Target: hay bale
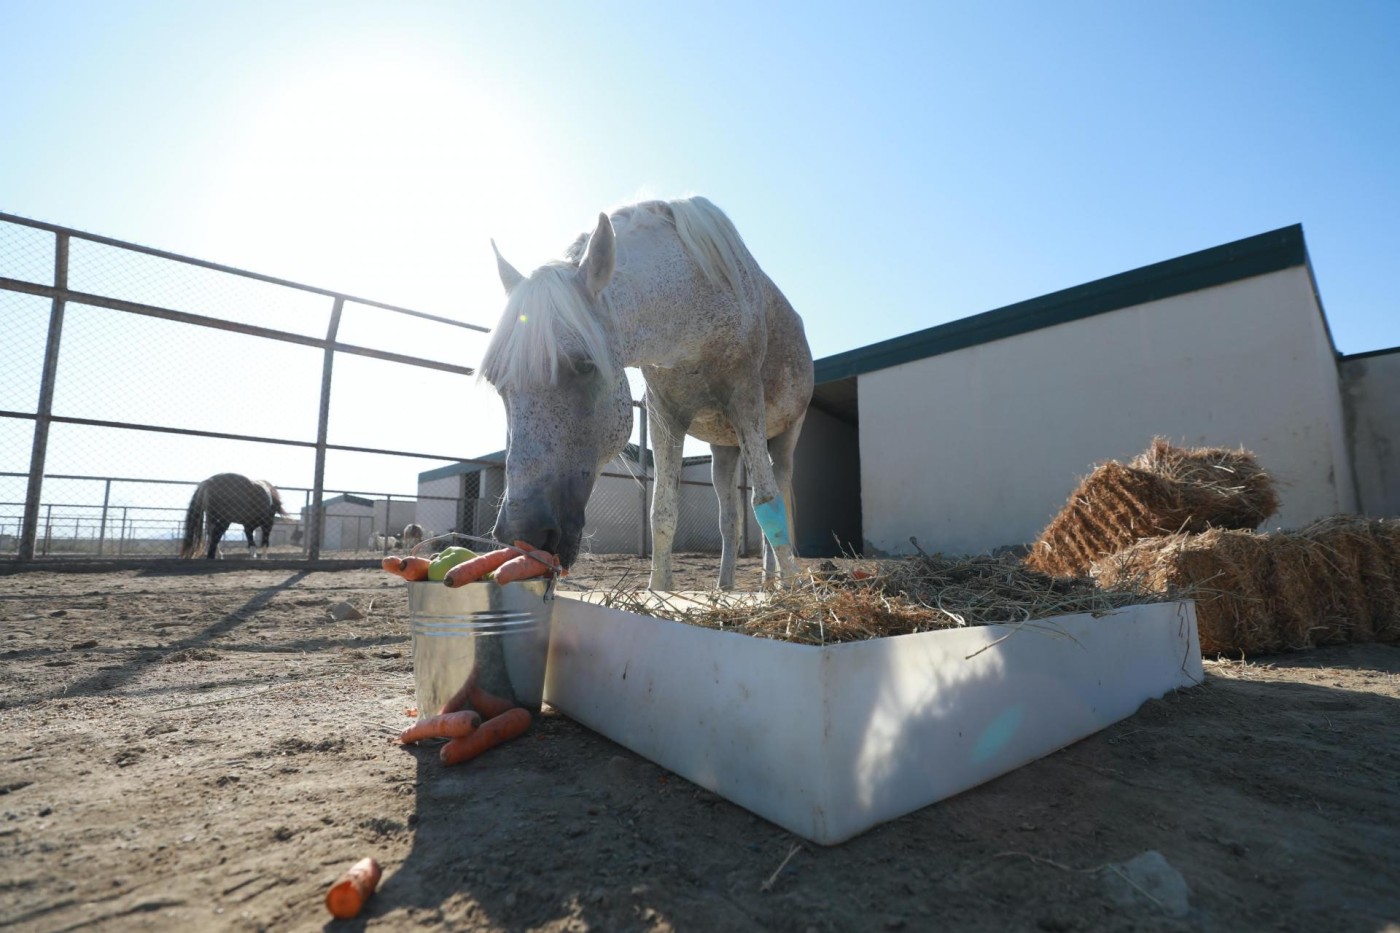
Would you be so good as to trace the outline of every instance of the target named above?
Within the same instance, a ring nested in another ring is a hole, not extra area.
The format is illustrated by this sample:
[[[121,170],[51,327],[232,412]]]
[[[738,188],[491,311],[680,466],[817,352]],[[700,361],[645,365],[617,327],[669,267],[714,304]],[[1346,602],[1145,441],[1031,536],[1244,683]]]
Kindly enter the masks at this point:
[[[1278,511],[1280,503],[1273,477],[1260,467],[1254,454],[1242,448],[1235,450],[1211,447],[1191,448],[1175,447],[1164,438],[1156,437],[1148,449],[1130,461],[1129,466],[1152,473],[1177,485],[1183,504],[1197,519],[1219,528],[1254,529]]]
[[[1345,619],[1341,624],[1343,641],[1400,641],[1400,559],[1400,523],[1349,516],[1335,516],[1315,522],[1299,531],[1299,535],[1317,543],[1329,562],[1341,569],[1336,596]]]
[[[1137,586],[1149,591],[1195,598],[1202,653],[1246,655],[1357,641],[1400,641],[1400,559],[1400,522],[1336,516],[1295,532],[1260,534],[1238,529],[1211,529],[1201,534],[1179,534],[1141,540],[1127,549],[1094,562],[1090,573],[1103,586]]]
[[[1075,488],[1066,505],[1034,542],[1025,563],[1034,570],[1058,576],[1081,576],[1089,573],[1093,563],[1144,538],[1203,532],[1211,528],[1253,529],[1277,509],[1278,501],[1272,478],[1257,466],[1252,453],[1215,448],[1182,449],[1159,438],[1127,466],[1112,460],[1098,467]]]
[[[1209,656],[1275,650],[1278,646],[1268,604],[1265,546],[1250,532],[1214,529],[1198,534],[1183,533],[1142,539],[1129,547],[1094,561],[1090,574],[1098,585],[1108,588],[1130,588],[1195,600],[1198,632],[1202,654]]]

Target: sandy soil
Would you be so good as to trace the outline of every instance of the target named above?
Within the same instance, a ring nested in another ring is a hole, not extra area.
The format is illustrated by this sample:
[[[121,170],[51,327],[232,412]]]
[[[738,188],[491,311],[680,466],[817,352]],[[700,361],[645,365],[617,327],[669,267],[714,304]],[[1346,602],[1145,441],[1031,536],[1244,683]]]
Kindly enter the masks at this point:
[[[1208,666],[1206,685],[1153,701],[1115,727],[1006,776],[830,848],[808,844],[546,709],[533,733],[458,768],[441,768],[433,750],[390,746],[413,701],[406,593],[378,570],[246,569],[247,562],[227,561],[216,571],[0,572],[0,925],[23,930],[337,930],[600,931],[1105,930],[1400,930],[1400,647],[1350,646]],[[326,888],[343,868],[367,853],[384,865],[383,885],[360,919],[332,922],[322,905]],[[646,577],[642,562],[616,557],[579,567],[575,583]],[[1186,887],[1158,886],[1124,865],[1147,852],[1160,853]],[[689,556],[680,565],[685,585],[708,585],[714,559]],[[344,599],[366,611],[362,620],[333,622],[327,607]]]

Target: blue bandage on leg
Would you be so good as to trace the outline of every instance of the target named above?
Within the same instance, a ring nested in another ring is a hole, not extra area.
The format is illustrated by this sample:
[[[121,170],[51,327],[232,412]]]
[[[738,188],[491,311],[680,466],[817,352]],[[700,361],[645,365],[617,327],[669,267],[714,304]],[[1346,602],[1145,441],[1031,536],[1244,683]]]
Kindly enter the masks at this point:
[[[776,548],[790,545],[786,511],[782,497],[779,495],[767,501],[754,506],[754,512],[758,524],[772,546]]]

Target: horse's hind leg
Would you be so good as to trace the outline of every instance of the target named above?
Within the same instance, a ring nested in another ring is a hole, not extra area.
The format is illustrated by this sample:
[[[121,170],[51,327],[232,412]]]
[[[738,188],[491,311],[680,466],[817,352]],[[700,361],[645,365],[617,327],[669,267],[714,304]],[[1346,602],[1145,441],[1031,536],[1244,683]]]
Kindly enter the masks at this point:
[[[230,525],[229,521],[219,517],[210,516],[208,525],[209,539],[207,555],[207,559],[215,559],[219,554],[220,541]]]
[[[771,584],[780,579],[785,582],[796,581],[797,566],[791,542],[791,522],[783,494],[775,477],[774,465],[769,453],[763,390],[756,380],[751,396],[736,392],[730,401],[728,416],[738,435],[753,489],[752,500],[755,517],[772,551],[772,562],[779,575],[777,579],[768,567],[769,559],[765,550],[765,583]],[[796,432],[791,435],[795,444]]]
[[[733,589],[737,554],[742,538],[743,504],[737,482],[740,448],[731,446],[711,445],[712,457],[712,480],[719,503],[719,524],[721,539],[721,557],[718,581],[718,588],[722,590]]]
[[[255,559],[258,555],[255,543],[255,534],[256,526],[250,525],[243,525],[247,545],[249,557]]]

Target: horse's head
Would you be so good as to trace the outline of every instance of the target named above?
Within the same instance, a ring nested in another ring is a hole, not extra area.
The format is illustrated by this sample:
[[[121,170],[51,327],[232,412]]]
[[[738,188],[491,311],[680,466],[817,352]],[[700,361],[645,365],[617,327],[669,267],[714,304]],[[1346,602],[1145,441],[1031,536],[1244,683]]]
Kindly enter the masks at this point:
[[[498,268],[507,294],[506,309],[483,359],[481,376],[496,388],[506,406],[508,433],[505,497],[493,532],[505,544],[519,540],[557,555],[563,567],[570,567],[579,553],[585,508],[602,466],[624,448],[633,428],[631,395],[603,297],[615,265],[615,242],[611,223],[604,214],[578,262],[553,262],[524,277],[497,253]]]

